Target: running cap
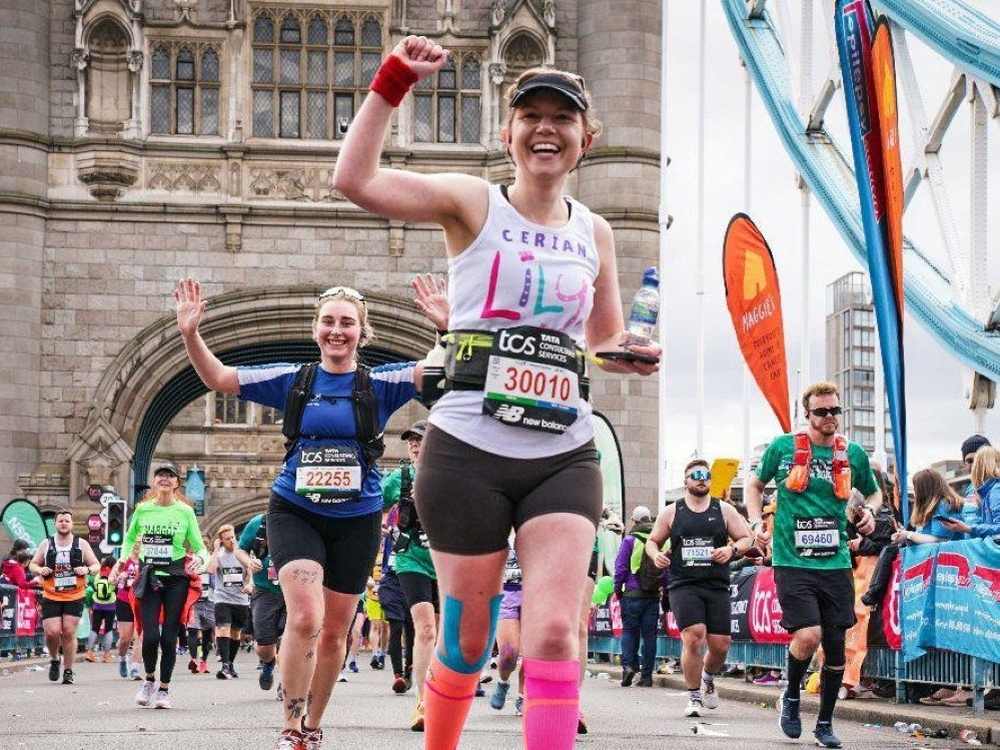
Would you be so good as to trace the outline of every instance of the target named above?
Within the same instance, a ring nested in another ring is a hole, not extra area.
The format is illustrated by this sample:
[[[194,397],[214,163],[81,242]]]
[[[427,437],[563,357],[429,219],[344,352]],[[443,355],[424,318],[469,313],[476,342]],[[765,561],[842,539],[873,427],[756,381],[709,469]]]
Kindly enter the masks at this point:
[[[652,520],[652,516],[648,507],[639,505],[632,511],[631,520],[634,522],[639,522]]]
[[[161,473],[168,473],[178,478],[181,476],[177,467],[172,462],[164,462],[157,466],[153,473],[154,477],[155,476]]]
[[[412,438],[417,438],[421,439],[425,436],[427,429],[427,420],[418,420],[407,430],[402,433],[400,437],[403,440],[408,440]]]
[[[581,111],[586,111],[589,107],[582,85],[575,78],[563,73],[541,73],[525,80],[518,87],[509,102],[509,107],[515,107],[525,96],[531,92],[543,89],[551,90],[563,95],[569,100],[575,108]]]

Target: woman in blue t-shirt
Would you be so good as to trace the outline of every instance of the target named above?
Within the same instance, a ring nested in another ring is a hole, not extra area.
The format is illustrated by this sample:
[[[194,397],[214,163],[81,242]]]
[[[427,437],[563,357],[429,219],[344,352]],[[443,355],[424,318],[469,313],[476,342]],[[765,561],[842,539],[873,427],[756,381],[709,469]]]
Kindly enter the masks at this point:
[[[375,395],[375,406],[354,406],[361,391],[356,351],[374,337],[363,295],[347,287],[333,287],[318,297],[311,331],[322,355],[291,446],[270,497],[267,518],[268,548],[276,569],[288,612],[282,644],[283,728],[279,749],[318,745],[322,735],[320,722],[344,660],[346,637],[377,552],[380,538],[382,502],[380,478],[371,443],[356,424],[356,415],[368,422],[376,410],[379,436],[391,415],[415,396],[424,366],[413,362],[378,366],[367,375]],[[210,350],[197,331],[206,307],[198,282],[190,278],[180,281],[175,291],[177,323],[192,365],[208,388],[284,411],[301,364],[272,364],[254,367],[225,366]]]
[[[917,472],[913,477],[914,500],[911,511],[911,522],[912,530],[903,529],[894,534],[893,541],[898,542],[906,541],[912,544],[935,543],[964,539],[964,533],[952,529],[953,522],[944,523],[941,519],[951,519],[961,522],[964,500],[947,483],[942,475],[934,469],[928,468]]]

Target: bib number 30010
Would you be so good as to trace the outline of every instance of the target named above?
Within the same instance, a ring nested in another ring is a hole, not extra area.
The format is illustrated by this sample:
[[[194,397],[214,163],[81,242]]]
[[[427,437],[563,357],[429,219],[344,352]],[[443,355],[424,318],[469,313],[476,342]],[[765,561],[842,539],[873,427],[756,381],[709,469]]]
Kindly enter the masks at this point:
[[[576,421],[578,415],[579,385],[575,347],[571,338],[561,333],[526,326],[499,330],[494,339],[487,370],[482,414],[519,428],[562,434]]]

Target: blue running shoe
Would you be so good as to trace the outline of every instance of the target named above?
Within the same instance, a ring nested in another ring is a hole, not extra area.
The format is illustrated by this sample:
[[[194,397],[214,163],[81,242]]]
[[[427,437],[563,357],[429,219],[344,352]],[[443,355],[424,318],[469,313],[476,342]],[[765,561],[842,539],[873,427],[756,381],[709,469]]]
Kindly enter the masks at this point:
[[[128,665],[126,660],[119,660],[119,673],[121,678],[126,679],[129,677]]]
[[[496,685],[493,693],[490,699],[490,705],[493,709],[500,710],[504,708],[510,686],[510,682],[498,681]]]
[[[275,661],[268,663],[261,663],[260,668],[260,672],[258,680],[260,688],[265,691],[270,690],[273,684],[274,678]]]
[[[777,707],[780,713],[779,720],[779,725],[784,734],[791,738],[797,738],[801,736],[802,726],[800,715],[800,701],[786,698],[786,691],[782,691],[777,703]]]
[[[814,733],[816,745],[820,747],[831,748],[841,748],[843,743],[834,735],[831,724],[826,722],[821,723],[817,723]]]

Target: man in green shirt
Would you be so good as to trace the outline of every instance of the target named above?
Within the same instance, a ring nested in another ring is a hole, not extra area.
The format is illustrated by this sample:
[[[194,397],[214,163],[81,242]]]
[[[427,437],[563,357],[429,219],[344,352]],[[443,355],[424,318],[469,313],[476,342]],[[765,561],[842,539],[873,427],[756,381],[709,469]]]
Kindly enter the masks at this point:
[[[841,410],[837,385],[822,381],[807,388],[801,400],[809,423],[805,433],[780,435],[769,444],[755,473],[749,476],[745,489],[748,517],[757,540],[763,546],[770,537],[762,528],[763,491],[768,481],[775,480],[778,498],[773,531],[773,566],[778,597],[782,610],[782,626],[793,635],[787,659],[787,688],[779,700],[781,730],[789,737],[798,738],[802,730],[799,712],[801,682],[818,645],[823,645],[825,662],[821,673],[820,708],[814,735],[818,745],[838,749],[842,744],[832,731],[832,715],[842,681],[845,659],[845,633],[854,623],[854,587],[846,531],[847,520],[854,522],[859,532],[866,535],[874,531],[874,509],[881,504],[881,495],[862,447],[837,434]],[[847,505],[852,486],[866,497],[863,508]]]
[[[244,528],[237,545],[236,557],[253,572],[253,590],[250,601],[256,651],[260,661],[259,685],[262,690],[269,690],[273,684],[278,643],[284,628],[286,616],[285,602],[278,580],[277,574],[268,550],[265,513],[252,516]]]
[[[412,682],[417,686],[418,698],[411,724],[412,731],[424,731],[423,693],[425,676],[436,640],[439,605],[437,579],[426,535],[420,522],[412,496],[412,488],[415,477],[415,469],[428,422],[420,419],[400,436],[406,442],[410,460],[384,478],[382,485],[384,507],[389,508],[399,502],[398,535],[395,542],[394,569],[403,591],[414,624],[413,663]]]

